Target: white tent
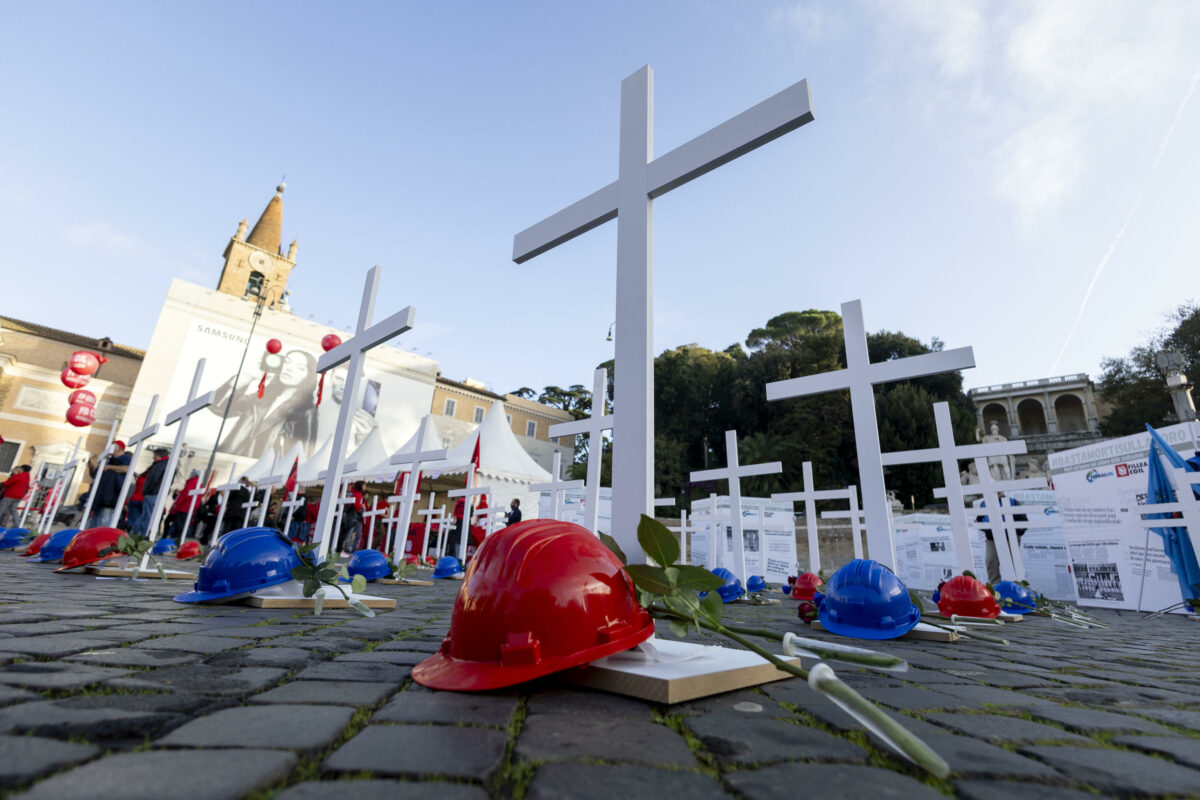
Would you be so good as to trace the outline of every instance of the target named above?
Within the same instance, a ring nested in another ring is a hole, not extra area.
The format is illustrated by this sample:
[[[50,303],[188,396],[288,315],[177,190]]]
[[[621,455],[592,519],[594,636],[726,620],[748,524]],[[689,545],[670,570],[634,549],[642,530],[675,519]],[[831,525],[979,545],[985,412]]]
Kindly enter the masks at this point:
[[[262,478],[272,475],[274,468],[279,456],[277,451],[270,449],[263,453],[238,479],[244,478],[253,483],[257,483]]]
[[[374,467],[382,463],[386,464],[389,455],[384,445],[380,428],[375,427],[354,451],[348,456],[344,471],[344,478],[369,479],[379,474],[386,475],[388,470],[377,471]]]
[[[290,450],[283,456],[279,460],[276,465],[277,469],[274,474],[283,474],[285,478],[289,475],[294,464],[303,463],[304,459],[304,449],[301,443],[296,442]]]
[[[322,479],[317,476],[328,468],[332,452],[332,437],[327,437],[309,460],[301,462],[298,471],[297,482],[301,484],[312,484],[319,483]]]

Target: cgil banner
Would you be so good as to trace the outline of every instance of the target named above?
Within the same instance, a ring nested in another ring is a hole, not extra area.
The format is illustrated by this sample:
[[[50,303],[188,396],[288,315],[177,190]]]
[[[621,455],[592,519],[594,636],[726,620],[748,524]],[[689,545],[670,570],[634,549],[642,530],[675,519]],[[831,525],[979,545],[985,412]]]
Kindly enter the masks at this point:
[[[742,498],[742,521],[746,568],[749,575],[761,575],[768,584],[785,584],[788,576],[797,574],[796,532],[792,504],[763,498]],[[733,568],[733,532],[730,523],[730,501],[728,496],[716,496],[692,502],[691,522],[694,527],[691,539],[690,563],[705,566]],[[737,576],[745,582],[748,576]],[[718,545],[713,549],[714,537]],[[710,551],[714,555],[710,563]]]
[[[1147,467],[1150,435],[1143,433],[1049,455],[1049,462],[1062,521],[1062,528],[1079,604],[1103,607],[1153,611],[1175,604],[1181,599],[1179,586],[1158,536],[1140,525],[1140,508],[1145,505],[1148,485]],[[1183,423],[1158,430],[1168,443],[1187,458],[1195,449],[1196,434],[1195,423]]]

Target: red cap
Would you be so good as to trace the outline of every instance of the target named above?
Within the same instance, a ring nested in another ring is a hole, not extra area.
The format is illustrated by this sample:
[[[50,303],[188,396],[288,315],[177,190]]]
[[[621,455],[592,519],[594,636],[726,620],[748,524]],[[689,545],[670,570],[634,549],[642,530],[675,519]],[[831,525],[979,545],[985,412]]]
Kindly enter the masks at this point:
[[[122,450],[126,449],[126,442],[119,440],[114,440],[113,445]]]

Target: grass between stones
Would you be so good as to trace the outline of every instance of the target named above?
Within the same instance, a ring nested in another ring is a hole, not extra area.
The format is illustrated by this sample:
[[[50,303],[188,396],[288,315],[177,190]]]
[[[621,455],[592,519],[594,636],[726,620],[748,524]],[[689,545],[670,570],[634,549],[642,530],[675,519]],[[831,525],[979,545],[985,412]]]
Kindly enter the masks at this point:
[[[506,728],[507,740],[501,768],[488,786],[489,794],[499,797],[509,797],[515,800],[523,800],[529,789],[537,769],[537,765],[529,762],[518,762],[515,752],[516,742],[525,724],[527,716],[527,697],[521,695],[516,709]]]

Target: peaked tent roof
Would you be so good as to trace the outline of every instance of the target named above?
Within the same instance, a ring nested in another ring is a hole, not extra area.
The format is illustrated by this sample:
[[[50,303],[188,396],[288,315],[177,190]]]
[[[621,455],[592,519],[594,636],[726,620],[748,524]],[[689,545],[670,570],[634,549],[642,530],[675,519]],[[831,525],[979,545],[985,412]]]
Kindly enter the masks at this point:
[[[465,472],[472,459],[476,440],[480,440],[480,462],[478,473],[482,475],[522,483],[544,482],[551,479],[550,473],[539,465],[523,449],[508,425],[502,401],[496,400],[475,433],[470,436],[449,452],[445,464],[454,466],[439,467],[443,473]]]
[[[290,474],[293,464],[297,464],[298,459],[302,464],[304,459],[303,447],[299,442],[295,442],[290,450],[276,462],[277,471],[272,474],[281,474],[286,478]]]
[[[328,469],[330,458],[332,454],[332,435],[325,439],[317,450],[308,460],[301,462],[298,470],[297,483],[315,483],[321,481],[317,474]]]
[[[375,462],[363,462],[363,468],[358,471],[363,475],[376,476],[386,476],[392,478],[402,469],[402,465],[393,465],[390,460],[392,456],[408,453],[433,451],[441,447],[440,439],[436,431],[436,424],[432,415],[425,415],[429,420],[424,439],[419,442],[417,440],[421,430],[420,426],[392,455],[387,455]],[[450,462],[429,462],[425,465],[427,469],[439,469]]]
[[[381,463],[387,464],[388,454],[383,444],[381,429],[376,426],[352,453],[348,456],[344,473],[345,477],[365,478],[376,474],[373,468]]]
[[[281,244],[282,232],[282,194],[286,186],[281,182],[276,193],[271,199],[246,240],[247,243],[275,255],[279,253]]]
[[[274,467],[279,457],[279,453],[271,448],[262,454],[238,479],[244,478],[254,483],[263,478],[272,475]]]

